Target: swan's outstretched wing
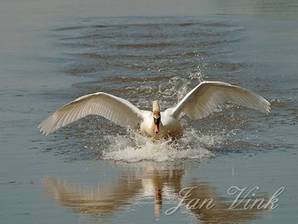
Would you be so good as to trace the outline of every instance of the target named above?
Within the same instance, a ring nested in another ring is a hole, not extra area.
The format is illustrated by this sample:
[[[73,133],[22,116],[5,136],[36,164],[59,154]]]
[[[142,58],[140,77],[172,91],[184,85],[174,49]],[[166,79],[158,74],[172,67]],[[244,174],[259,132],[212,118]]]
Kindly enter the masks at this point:
[[[173,116],[177,118],[181,117],[184,113],[193,119],[200,119],[206,117],[210,114],[214,112],[221,106],[225,103],[228,102],[236,104],[253,109],[266,113],[270,112],[270,104],[267,100],[260,96],[248,90],[238,86],[222,82],[214,81],[203,81],[193,89],[178,103],[176,107],[170,109]]]
[[[39,124],[38,126],[43,134],[47,135],[68,124],[75,121],[88,115],[99,115],[104,117],[108,119],[121,126],[126,127],[136,128],[142,117],[141,111],[135,106],[129,102],[125,100],[115,96],[106,93],[100,92],[91,94],[80,97],[69,103],[63,106],[56,111],[50,116]]]

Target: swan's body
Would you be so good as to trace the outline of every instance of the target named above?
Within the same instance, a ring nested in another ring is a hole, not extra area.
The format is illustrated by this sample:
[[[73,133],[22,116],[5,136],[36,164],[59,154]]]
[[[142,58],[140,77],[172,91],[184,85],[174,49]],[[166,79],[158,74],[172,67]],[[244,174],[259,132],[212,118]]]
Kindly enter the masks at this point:
[[[146,135],[152,137],[156,138],[156,139],[168,137],[178,137],[182,135],[183,131],[182,127],[178,119],[174,118],[171,114],[169,110],[165,110],[167,111],[161,112],[161,115],[160,130],[157,134],[154,129],[154,125],[152,117],[153,117],[152,112],[146,111],[143,112],[145,116],[141,124],[140,125],[140,131]]]
[[[61,107],[39,125],[41,132],[46,135],[53,132],[62,127],[79,119],[89,115],[99,115],[104,117],[123,127],[128,127],[137,130],[146,135],[157,139],[169,137],[177,137],[182,135],[182,127],[179,120],[184,114],[194,120],[203,118],[216,111],[218,107],[227,102],[230,102],[266,113],[270,112],[270,103],[262,97],[248,90],[241,87],[222,82],[212,81],[203,81],[189,92],[175,107],[169,108],[161,112],[157,101],[153,101],[153,108],[152,112],[139,109],[129,102],[123,99],[103,92],[99,92],[83,96]]]

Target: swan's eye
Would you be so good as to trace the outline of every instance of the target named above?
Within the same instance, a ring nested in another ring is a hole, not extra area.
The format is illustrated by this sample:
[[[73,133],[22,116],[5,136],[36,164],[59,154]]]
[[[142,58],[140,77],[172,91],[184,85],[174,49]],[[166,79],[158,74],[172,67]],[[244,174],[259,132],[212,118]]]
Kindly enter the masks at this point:
[[[160,117],[157,118],[153,117],[154,118],[154,122],[155,124],[159,124],[160,122]]]

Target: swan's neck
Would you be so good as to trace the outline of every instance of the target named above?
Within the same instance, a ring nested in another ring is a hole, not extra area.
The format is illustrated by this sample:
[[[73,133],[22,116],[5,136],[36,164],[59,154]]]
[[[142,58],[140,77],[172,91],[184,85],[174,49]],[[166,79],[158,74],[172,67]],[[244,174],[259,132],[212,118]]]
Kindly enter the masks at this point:
[[[156,100],[157,101],[152,101],[152,108],[153,116],[157,116],[156,117],[160,116],[160,107],[158,101]]]

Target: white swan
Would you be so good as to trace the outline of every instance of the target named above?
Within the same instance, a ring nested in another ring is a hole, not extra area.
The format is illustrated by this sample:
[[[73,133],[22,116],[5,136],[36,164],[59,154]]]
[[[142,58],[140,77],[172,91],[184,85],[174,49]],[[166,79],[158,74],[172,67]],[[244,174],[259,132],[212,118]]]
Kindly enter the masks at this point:
[[[141,110],[129,102],[121,98],[102,92],[98,92],[80,97],[69,103],[61,107],[50,116],[39,124],[40,131],[44,134],[47,135],[68,124],[88,115],[99,115],[104,117],[123,127],[129,127],[138,130],[142,133],[155,139],[180,136],[182,133],[182,127],[179,120],[184,114],[193,119],[200,119],[206,117],[213,112],[217,111],[218,107],[227,102],[230,102],[266,113],[270,113],[270,103],[262,97],[244,88],[226,83],[217,81],[203,81],[188,93],[175,107],[169,108],[161,113],[158,101],[153,101],[153,111]]]

